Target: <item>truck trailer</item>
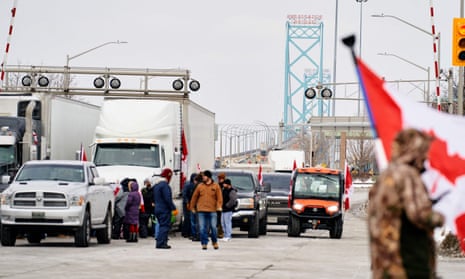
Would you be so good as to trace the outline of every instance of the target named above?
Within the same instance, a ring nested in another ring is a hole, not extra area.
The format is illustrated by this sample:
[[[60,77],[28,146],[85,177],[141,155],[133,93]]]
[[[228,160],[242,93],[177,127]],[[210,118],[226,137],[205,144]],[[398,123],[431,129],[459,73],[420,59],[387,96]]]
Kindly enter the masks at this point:
[[[92,160],[97,167],[99,174],[109,182],[117,185],[124,178],[135,178],[141,186],[145,178],[150,178],[159,176],[163,168],[169,168],[174,171],[174,175],[170,183],[176,205],[181,210],[181,192],[184,179],[200,169],[208,169],[214,167],[214,145],[215,117],[214,113],[189,100],[179,101],[154,100],[150,99],[105,99],[102,106],[99,122],[95,130],[95,138],[92,150]]]
[[[41,160],[46,159],[69,160],[76,159],[77,151],[86,150],[90,154],[90,146],[93,140],[93,134],[98,120],[100,107],[76,100],[58,96],[44,96],[40,98],[32,96],[1,96],[0,101],[0,110],[2,114],[0,118],[0,167],[2,180],[0,186],[0,191],[7,187],[9,181],[24,162],[31,160]]]

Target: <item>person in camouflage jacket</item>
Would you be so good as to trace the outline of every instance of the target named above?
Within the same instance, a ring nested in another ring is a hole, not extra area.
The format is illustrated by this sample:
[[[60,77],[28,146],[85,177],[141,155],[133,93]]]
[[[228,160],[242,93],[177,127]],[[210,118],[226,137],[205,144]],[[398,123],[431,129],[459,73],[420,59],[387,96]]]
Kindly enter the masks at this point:
[[[433,139],[426,134],[414,129],[407,129],[400,132],[396,137],[393,144],[390,164],[381,174],[369,192],[368,211],[368,222],[371,258],[371,266],[374,278],[436,278],[436,248],[433,233],[435,227],[442,226],[444,219],[442,215],[432,210],[432,202],[429,198],[427,190],[421,178],[430,145]]]

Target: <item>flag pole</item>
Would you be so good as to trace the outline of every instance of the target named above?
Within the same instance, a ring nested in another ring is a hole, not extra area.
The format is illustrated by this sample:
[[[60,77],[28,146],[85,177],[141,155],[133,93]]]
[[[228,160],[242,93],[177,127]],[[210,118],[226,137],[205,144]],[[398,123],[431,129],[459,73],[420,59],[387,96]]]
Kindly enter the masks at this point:
[[[375,151],[378,165],[380,170],[384,169],[387,165],[387,157],[384,150],[381,139],[379,138],[378,133],[376,128],[377,124],[373,116],[372,111],[367,101],[367,95],[365,86],[363,82],[362,76],[360,72],[360,66],[357,59],[354,48],[355,42],[356,40],[355,35],[351,35],[342,39],[343,44],[349,48],[351,52],[356,71],[363,97],[365,101],[365,105],[370,123],[371,128],[375,142]]]

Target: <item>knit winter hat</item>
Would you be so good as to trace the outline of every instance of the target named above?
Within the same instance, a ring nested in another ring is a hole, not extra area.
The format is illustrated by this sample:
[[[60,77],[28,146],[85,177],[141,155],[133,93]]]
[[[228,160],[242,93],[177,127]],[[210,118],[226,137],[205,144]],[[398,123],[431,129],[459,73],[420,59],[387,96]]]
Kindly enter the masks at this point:
[[[164,168],[166,169],[163,169],[160,175],[161,177],[170,178],[171,178],[172,174],[172,170],[168,168]]]
[[[203,173],[205,177],[206,176],[211,179],[212,178],[212,174],[209,170],[205,170]]]

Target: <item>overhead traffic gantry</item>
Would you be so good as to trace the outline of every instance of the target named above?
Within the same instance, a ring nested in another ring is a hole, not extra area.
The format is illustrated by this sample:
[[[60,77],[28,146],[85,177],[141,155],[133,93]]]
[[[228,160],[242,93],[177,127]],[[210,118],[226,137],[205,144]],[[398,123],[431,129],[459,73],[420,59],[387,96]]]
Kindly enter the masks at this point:
[[[189,70],[183,69],[148,69],[114,68],[74,67],[36,66],[5,66],[4,70],[6,74],[6,81],[3,85],[2,92],[9,92],[23,93],[44,92],[60,95],[75,95],[94,96],[117,97],[137,97],[163,99],[171,100],[178,99],[188,99],[189,93],[200,90],[200,81],[191,78]],[[20,78],[22,86],[18,86],[16,82],[10,82],[9,75]],[[71,75],[78,80],[73,84],[67,84],[66,76]],[[140,81],[145,81],[142,87]],[[51,82],[51,77],[55,82]]]

